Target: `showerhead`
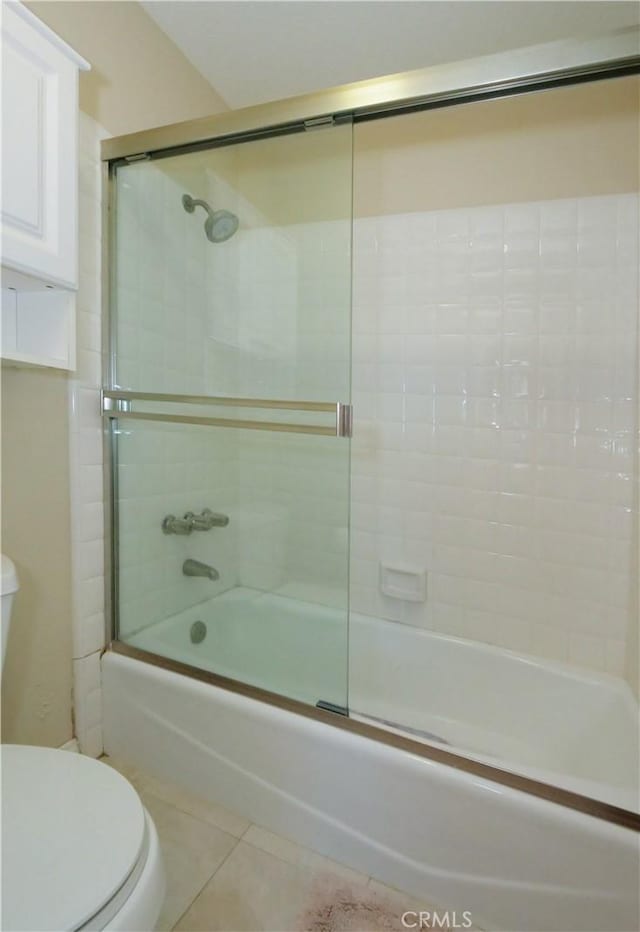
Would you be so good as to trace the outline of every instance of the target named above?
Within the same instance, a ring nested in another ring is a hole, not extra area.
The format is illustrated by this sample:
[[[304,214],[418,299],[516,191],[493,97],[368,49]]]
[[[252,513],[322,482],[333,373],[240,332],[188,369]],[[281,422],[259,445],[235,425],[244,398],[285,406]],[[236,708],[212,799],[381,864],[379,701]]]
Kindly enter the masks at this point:
[[[209,241],[216,243],[223,242],[231,238],[238,228],[239,221],[236,215],[224,209],[214,211],[206,201],[192,198],[189,194],[184,194],[182,198],[183,207],[189,213],[194,213],[196,206],[201,206],[207,212],[207,218],[204,227],[205,233]]]
[[[239,222],[237,216],[227,210],[221,209],[212,212],[208,217],[205,223],[205,232],[209,240],[216,243],[223,242],[231,238],[238,228]]]

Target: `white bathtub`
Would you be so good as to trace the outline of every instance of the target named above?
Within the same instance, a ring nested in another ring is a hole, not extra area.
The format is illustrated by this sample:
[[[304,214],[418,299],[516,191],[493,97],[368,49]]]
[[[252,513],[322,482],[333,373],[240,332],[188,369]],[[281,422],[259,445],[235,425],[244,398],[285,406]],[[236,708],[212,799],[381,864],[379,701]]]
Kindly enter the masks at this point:
[[[210,601],[142,631],[128,640],[133,646],[315,705],[320,700],[349,707],[350,715],[419,739],[438,743],[477,759],[628,809],[638,809],[638,706],[627,684],[615,678],[525,656],[486,645],[352,613],[348,628],[344,611],[246,588],[235,588]],[[195,620],[207,624],[207,635],[201,643],[191,644],[190,629]]]
[[[514,931],[621,932],[638,928],[638,833],[486,779],[276,707],[109,652],[103,658],[105,749],[236,810],[254,821],[418,896],[458,910],[471,909],[477,925]],[[350,639],[350,709],[436,734],[454,748],[501,765],[623,805],[632,799],[633,752],[625,748],[634,714],[630,698],[616,681],[525,659],[504,651],[352,615]],[[319,674],[329,656],[340,662],[345,627],[330,609],[314,609],[277,597],[236,591],[136,635],[140,647],[231,676],[244,664],[244,678],[272,690],[286,673],[291,694],[306,701],[339,700],[344,689],[345,669],[331,682]],[[195,619],[207,621],[207,638],[199,645],[191,645],[188,632]],[[235,611],[234,603],[250,600],[252,612]],[[280,650],[284,633],[290,652]]]
[[[445,739],[452,751],[637,812],[639,805],[638,705],[628,684],[616,678],[522,655],[487,645],[356,615],[350,631],[350,713],[398,723],[418,738],[422,730]]]

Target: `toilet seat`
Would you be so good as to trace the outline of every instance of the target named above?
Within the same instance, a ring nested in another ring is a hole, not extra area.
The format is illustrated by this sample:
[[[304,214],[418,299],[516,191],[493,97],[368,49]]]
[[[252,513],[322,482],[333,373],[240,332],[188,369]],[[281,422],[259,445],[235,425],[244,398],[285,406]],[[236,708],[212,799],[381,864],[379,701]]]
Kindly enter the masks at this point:
[[[2,766],[2,847],[4,851],[2,885],[2,928],[14,930],[84,930],[105,929],[121,911],[135,889],[148,861],[149,842],[155,838],[155,831],[134,788],[115,770],[97,761],[77,754],[45,748],[5,745],[0,750]]]

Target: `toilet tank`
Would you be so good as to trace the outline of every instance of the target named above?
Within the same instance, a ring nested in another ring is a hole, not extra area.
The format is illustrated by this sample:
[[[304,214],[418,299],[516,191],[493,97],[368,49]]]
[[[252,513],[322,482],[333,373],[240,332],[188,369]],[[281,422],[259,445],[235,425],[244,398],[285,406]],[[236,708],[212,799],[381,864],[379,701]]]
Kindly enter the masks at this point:
[[[1,624],[2,650],[1,661],[2,659],[2,667],[4,664],[8,634],[10,624],[12,605],[15,592],[18,590],[18,581],[15,567],[12,561],[6,555],[1,555],[1,577],[0,594],[2,607]]]

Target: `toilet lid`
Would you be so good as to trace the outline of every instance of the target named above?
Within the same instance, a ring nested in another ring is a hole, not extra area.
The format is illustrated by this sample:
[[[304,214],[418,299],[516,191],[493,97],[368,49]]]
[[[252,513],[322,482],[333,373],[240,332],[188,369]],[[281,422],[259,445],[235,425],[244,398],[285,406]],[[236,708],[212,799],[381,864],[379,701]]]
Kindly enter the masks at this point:
[[[109,766],[75,753],[38,747],[3,745],[1,749],[2,807],[2,928],[14,930],[74,930],[83,926],[115,896],[136,866],[145,845],[145,816],[140,798],[127,780]]]

